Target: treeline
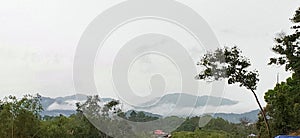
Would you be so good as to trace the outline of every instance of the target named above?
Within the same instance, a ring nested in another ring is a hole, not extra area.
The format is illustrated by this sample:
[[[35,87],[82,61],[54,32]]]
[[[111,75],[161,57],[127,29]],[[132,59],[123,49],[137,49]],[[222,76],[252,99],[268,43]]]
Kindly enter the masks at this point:
[[[89,121],[84,115],[82,111],[84,105],[77,104],[77,113],[72,115],[68,117],[62,115],[58,116],[47,116],[41,117],[40,113],[43,109],[40,102],[41,98],[39,95],[34,96],[26,95],[22,99],[18,99],[13,96],[6,97],[0,101],[0,137],[4,137],[29,138],[38,137],[42,138],[46,137],[51,138],[57,137],[66,138],[79,137],[77,138],[88,137],[90,138],[95,137],[108,137],[103,133],[93,126]],[[91,102],[94,98],[90,97],[85,104],[91,104]]]
[[[272,134],[271,136],[292,134],[293,135],[300,135],[299,130],[300,132],[300,71],[300,30],[299,32],[300,24],[300,7],[291,19],[293,25],[291,29],[293,33],[287,34],[282,33],[275,39],[276,43],[272,50],[280,56],[275,58],[271,58],[269,65],[275,64],[276,65],[284,65],[286,70],[292,72],[292,77],[285,79],[287,80],[276,85],[274,89],[270,90],[266,93],[264,98],[268,105],[264,109],[264,111],[268,117]],[[266,129],[263,124],[261,114],[260,114],[258,123],[257,124],[258,128],[257,128],[262,136],[265,136]]]
[[[207,124],[202,127],[199,127],[199,122],[201,117],[197,117],[187,118],[184,123],[173,132],[173,137],[179,137],[183,136],[190,137],[203,137],[207,138],[214,137],[237,138],[246,137],[250,135],[251,134],[257,134],[256,126],[255,124],[251,124],[249,120],[246,118],[242,118],[240,119],[240,123],[237,124],[231,123],[221,118],[212,118],[209,116],[204,116],[201,118],[209,118],[211,119]]]
[[[137,122],[146,122],[153,121],[159,119],[158,117],[149,116],[144,113],[145,112],[139,111],[141,112],[137,112],[133,110],[132,110],[129,115],[130,116],[122,115],[119,114],[119,116],[123,116],[121,117],[123,118],[130,121]]]
[[[147,116],[144,112],[131,111],[130,113],[125,113],[120,110],[118,101],[111,101],[104,105],[100,105],[100,98],[97,96],[92,96],[88,97],[86,102],[76,104],[77,108],[76,113],[70,116],[65,116],[61,115],[57,116],[41,116],[40,113],[43,109],[41,105],[41,96],[37,95],[35,96],[27,95],[20,99],[13,96],[9,96],[0,101],[0,137],[11,137],[26,138],[31,137],[42,138],[46,137],[51,138],[57,137],[68,138],[85,138],[83,137],[91,138],[95,137],[106,138],[110,138],[107,134],[117,137],[152,137],[154,128],[149,128],[149,132],[143,133],[133,132],[131,126],[124,121],[117,120],[111,115],[116,115],[132,122],[146,122],[160,119],[158,123],[162,126],[153,126],[156,128],[162,129],[169,132],[175,128],[168,128],[168,126],[174,126],[170,123],[179,123],[183,121],[183,118],[175,117],[158,118],[158,117]],[[184,134],[182,133],[177,133],[182,131],[187,132],[195,132],[195,134],[214,133],[227,134],[225,135],[238,137],[242,136],[246,136],[250,133],[254,133],[253,125],[248,125],[249,122],[238,124],[231,123],[220,118],[213,119],[204,127],[199,129],[199,121],[200,117],[193,117],[191,118],[186,118],[184,122],[173,132],[174,136]],[[102,132],[98,130],[103,130],[107,133]]]
[[[169,124],[179,124],[184,118],[172,117],[160,118],[146,115],[144,112],[131,111],[130,113],[124,113],[120,108],[120,102],[113,100],[103,105],[98,96],[88,96],[85,102],[76,104],[77,109],[75,114],[68,116],[61,115],[57,116],[42,116],[40,114],[43,110],[41,103],[41,96],[37,94],[36,96],[26,95],[23,98],[19,99],[14,96],[9,96],[0,101],[0,138],[12,137],[21,138],[58,138],[109,138],[112,136],[118,138],[128,137],[132,138],[137,137],[139,138],[144,137],[152,137],[154,128],[166,130],[168,133],[175,128],[169,127]],[[153,120],[159,120],[148,127],[142,124]],[[126,121],[135,122],[142,122],[139,124],[135,124],[135,128]],[[116,119],[119,117],[124,119]],[[145,132],[142,130],[149,130]]]

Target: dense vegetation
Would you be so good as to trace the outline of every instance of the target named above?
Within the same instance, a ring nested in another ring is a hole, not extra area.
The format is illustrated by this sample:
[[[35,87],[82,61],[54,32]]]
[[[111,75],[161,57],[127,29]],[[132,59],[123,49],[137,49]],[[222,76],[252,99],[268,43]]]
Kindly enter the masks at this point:
[[[219,137],[235,137],[237,138],[246,137],[250,134],[255,134],[257,133],[255,124],[250,124],[248,120],[246,119],[241,119],[240,123],[237,124],[231,123],[221,118],[213,118],[210,120],[208,124],[203,127],[199,127],[199,119],[202,117],[193,117],[191,118],[187,118],[185,122],[179,127],[174,131],[173,136],[176,137],[180,137],[186,135],[186,137],[190,136],[191,137]],[[205,117],[207,116],[202,116]]]
[[[80,110],[79,106],[77,113],[68,117],[62,116],[51,117],[53,116],[46,116],[42,117],[39,113],[43,110],[40,103],[40,96],[31,96],[27,95],[18,100],[16,97],[12,96],[7,97],[0,101],[0,119],[1,117],[0,126],[0,137],[16,137],[20,138],[35,137],[88,137],[105,137],[106,135],[98,131],[86,118]]]
[[[290,71],[294,74],[289,78],[286,81],[276,85],[274,89],[268,91],[265,95],[265,99],[267,103],[265,110],[269,118],[273,136],[280,134],[290,134],[288,133],[299,134],[295,131],[300,130],[300,119],[299,121],[300,113],[300,45],[299,40],[300,34],[299,30],[300,26],[300,7],[291,19],[294,24],[291,28],[295,33],[290,34],[286,34],[282,33],[275,39],[276,43],[272,50],[280,56],[275,58],[271,58],[269,64],[285,65],[286,71]],[[261,118],[257,124],[258,128],[263,135],[265,128],[261,124]]]
[[[221,131],[207,130],[203,130],[197,129],[193,132],[187,132],[185,131],[181,132],[177,132],[173,133],[172,137],[175,138],[197,138],[201,137],[206,138],[229,138],[233,137],[233,136],[225,132]]]
[[[98,103],[100,98],[97,96],[88,97],[87,101],[81,104],[77,104],[77,113],[67,117],[62,115],[58,116],[41,116],[39,113],[43,110],[40,103],[41,98],[39,95],[33,96],[27,95],[20,99],[13,96],[6,97],[0,103],[0,116],[1,120],[0,125],[0,137],[56,137],[73,137],[75,138],[90,137],[88,138],[97,137],[109,138],[110,137],[98,130],[99,126],[101,130],[108,129],[116,134],[122,134],[114,137],[151,137],[152,132],[139,134],[130,133],[131,130],[130,125],[126,125],[126,122],[123,122],[124,127],[116,129],[116,125],[122,124],[117,120],[111,120],[108,115],[115,114],[128,120],[136,122],[145,122],[159,119],[155,117],[148,116],[141,112],[132,111],[129,116],[124,113],[117,107],[119,101],[112,101],[102,106]],[[200,136],[215,137],[245,137],[251,133],[256,133],[254,125],[249,123],[247,119],[241,120],[241,124],[233,124],[220,118],[212,119],[205,127],[199,128],[198,124],[200,117],[193,117],[191,118],[186,118],[184,122],[173,132],[174,137],[189,137],[187,136],[196,137]],[[164,121],[168,124],[176,122],[180,122],[183,118],[175,117],[166,117],[161,120],[162,124]],[[86,117],[93,117],[93,121],[99,121],[94,126]],[[105,124],[105,121],[111,121],[109,126],[103,126],[106,128],[96,125],[99,124]],[[158,126],[156,127],[165,130],[169,131],[175,128],[161,128]],[[97,109],[99,114],[94,114]],[[89,115],[89,111],[93,111],[93,113]]]

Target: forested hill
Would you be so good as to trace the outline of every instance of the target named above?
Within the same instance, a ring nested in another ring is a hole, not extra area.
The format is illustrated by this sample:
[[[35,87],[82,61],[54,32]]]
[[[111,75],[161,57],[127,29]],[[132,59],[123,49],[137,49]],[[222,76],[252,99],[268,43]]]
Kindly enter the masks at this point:
[[[258,117],[259,110],[257,110],[259,109],[248,112],[239,114],[233,113],[217,113],[212,116],[216,118],[219,118],[217,117],[222,118],[230,122],[235,123],[240,123],[240,120],[243,119],[248,119],[251,123],[255,123],[257,121]]]
[[[78,102],[83,102],[87,99],[87,95],[78,94],[77,95],[73,95],[69,96],[53,98],[47,97],[42,97],[41,99],[41,103],[43,107],[44,111],[40,112],[42,116],[46,115],[51,116],[57,116],[61,114],[66,116],[70,116],[72,114],[76,113],[76,105],[74,105]],[[239,123],[241,118],[246,118],[250,120],[251,122],[255,122],[257,119],[258,110],[255,110],[250,112],[238,114],[230,113],[218,113],[214,114],[214,117],[219,117],[233,123]],[[163,96],[162,100],[155,106],[159,106],[162,104],[172,104],[181,95],[177,94],[170,94]],[[201,98],[200,96],[196,106],[204,106],[208,98],[216,99],[217,97],[202,96]],[[236,102],[228,99],[223,99],[222,105],[225,105],[236,104]],[[196,98],[198,97],[190,95],[184,93],[183,98],[186,100]],[[157,114],[156,114],[149,112],[143,112],[147,115],[160,118],[164,116]],[[113,100],[114,99],[108,98],[101,98],[100,100],[105,103],[106,102]],[[189,104],[184,104],[180,106],[186,106]],[[126,112],[129,113],[133,110],[130,110]],[[136,111],[141,111],[137,109],[136,109]],[[215,103],[211,103],[212,105]]]

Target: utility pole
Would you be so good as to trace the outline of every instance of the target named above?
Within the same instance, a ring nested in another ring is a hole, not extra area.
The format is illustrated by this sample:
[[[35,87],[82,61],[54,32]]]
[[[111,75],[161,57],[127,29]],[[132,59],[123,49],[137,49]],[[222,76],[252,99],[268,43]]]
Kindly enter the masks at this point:
[[[279,84],[279,73],[277,73],[277,84]]]

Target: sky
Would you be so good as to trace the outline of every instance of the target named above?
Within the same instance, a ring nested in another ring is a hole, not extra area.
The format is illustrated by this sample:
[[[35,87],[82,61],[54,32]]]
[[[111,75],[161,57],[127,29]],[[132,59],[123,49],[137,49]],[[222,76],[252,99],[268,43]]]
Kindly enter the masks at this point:
[[[65,0],[29,0],[25,1],[19,0],[11,0],[7,1],[1,0],[0,3],[0,98],[11,94],[18,96],[30,93],[39,93],[45,96],[56,97],[76,94],[73,83],[73,61],[77,45],[84,30],[95,17],[112,6],[121,2],[120,0],[91,0],[83,2],[78,0],[67,1]],[[299,0],[266,0],[262,1],[258,0],[229,0],[225,1],[215,0],[177,0],[190,7],[203,17],[213,30],[221,46],[230,46],[237,45],[252,62],[252,68],[258,70],[260,74],[260,80],[257,91],[260,100],[264,106],[263,97],[264,93],[275,86],[277,72],[280,76],[280,81],[284,81],[291,73],[285,72],[282,67],[270,66],[267,65],[269,58],[275,56],[271,49],[274,44],[274,38],[278,32],[289,32],[291,24],[289,20],[293,15],[295,11],[300,4]],[[154,21],[141,21],[125,25],[117,31],[105,42],[102,55],[98,53],[95,76],[95,80],[99,89],[101,89],[101,96],[106,97],[115,97],[113,85],[101,78],[105,77],[109,77],[110,69],[114,56],[119,49],[133,37],[129,34],[133,32],[141,33],[142,31],[157,30],[168,32],[172,35],[172,30],[176,30],[176,26]],[[143,72],[143,70],[153,70],[162,64],[168,62],[161,58],[154,55],[147,55],[151,57],[144,57],[137,61],[131,73],[130,84],[135,87],[135,91],[141,91],[147,89],[146,93],[152,92],[149,88],[149,72]],[[226,85],[223,97],[241,102],[239,108],[233,109],[232,112],[244,111],[257,109],[253,95],[245,89],[237,86]],[[170,85],[170,92],[176,92],[177,88],[176,84],[181,80],[177,78],[171,78],[177,73],[171,66],[160,68],[171,74],[165,78],[173,80],[166,84]],[[182,45],[193,45],[194,41],[189,36],[185,37],[173,36],[178,38]],[[151,60],[157,61],[156,64],[148,67],[148,62],[155,63]],[[185,35],[179,28],[176,34]],[[156,28],[150,25],[152,24],[161,24]],[[198,57],[197,53],[192,53],[194,58]],[[201,52],[201,48],[197,50]]]

